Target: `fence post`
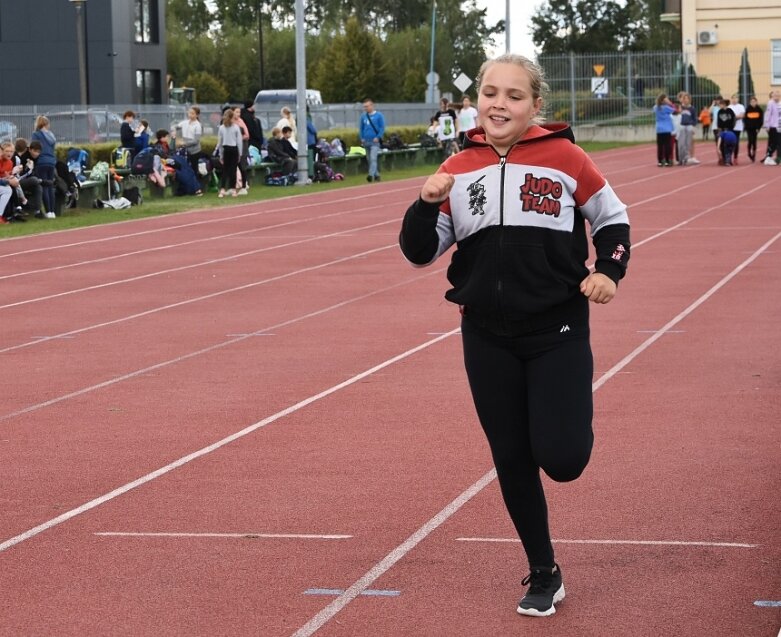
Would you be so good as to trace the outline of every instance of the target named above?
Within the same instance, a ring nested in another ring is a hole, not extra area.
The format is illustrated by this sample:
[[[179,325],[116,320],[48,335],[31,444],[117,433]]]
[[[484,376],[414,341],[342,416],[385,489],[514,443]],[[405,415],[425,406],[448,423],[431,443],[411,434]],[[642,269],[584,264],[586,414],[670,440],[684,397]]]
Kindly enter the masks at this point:
[[[684,71],[684,92],[691,94],[690,83],[690,76],[689,67],[688,52],[684,51],[683,55]]]
[[[626,92],[628,104],[628,112],[630,116],[630,124],[633,110],[633,102],[635,98],[633,94],[632,69],[632,64],[631,51],[627,50],[626,55],[626,85],[627,89]]]
[[[575,70],[575,54],[571,50],[570,55],[570,80],[571,102],[571,125],[575,125],[577,121],[576,102]]]

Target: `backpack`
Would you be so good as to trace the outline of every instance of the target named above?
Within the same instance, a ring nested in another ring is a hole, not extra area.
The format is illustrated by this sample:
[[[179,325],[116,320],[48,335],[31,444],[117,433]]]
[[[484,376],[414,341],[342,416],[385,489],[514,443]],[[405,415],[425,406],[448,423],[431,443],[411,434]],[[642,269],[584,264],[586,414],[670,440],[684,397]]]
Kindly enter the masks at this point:
[[[211,161],[207,158],[203,157],[198,160],[198,172],[199,176],[204,177],[208,175],[212,172],[212,166]]]
[[[143,198],[140,191],[138,187],[134,186],[132,187],[124,188],[123,195],[129,202],[130,200],[131,205],[141,205],[143,202]]]
[[[265,184],[271,186],[286,186],[294,184],[297,180],[297,176],[295,174],[291,175],[285,175],[279,172],[275,172],[265,178]]]
[[[133,159],[131,167],[131,174],[138,175],[148,175],[152,173],[154,168],[154,154],[150,148],[146,148],[138,153]]]
[[[345,153],[343,145],[339,138],[335,138],[331,141],[330,148],[330,156],[337,157],[344,157]]]
[[[314,175],[313,182],[328,182],[336,179],[336,175],[332,168],[326,162],[315,162],[314,167]]]
[[[130,168],[131,164],[131,156],[132,152],[131,148],[119,147],[112,152],[112,162],[115,167],[121,169]]]
[[[390,134],[385,144],[385,148],[389,150],[400,150],[408,148],[401,138],[398,133]]]
[[[91,170],[89,174],[90,179],[94,181],[103,182],[107,180],[109,173],[109,166],[107,162],[103,161],[96,163]]]
[[[262,164],[262,159],[260,151],[256,146],[250,144],[248,151],[248,164],[251,166],[256,166]]]
[[[80,183],[87,180],[86,174],[89,162],[89,152],[83,149],[75,148],[69,148],[67,152],[66,161],[68,169]]]
[[[426,134],[422,134],[419,138],[420,145],[425,148],[428,147],[434,147],[438,146],[438,142],[433,136]]]

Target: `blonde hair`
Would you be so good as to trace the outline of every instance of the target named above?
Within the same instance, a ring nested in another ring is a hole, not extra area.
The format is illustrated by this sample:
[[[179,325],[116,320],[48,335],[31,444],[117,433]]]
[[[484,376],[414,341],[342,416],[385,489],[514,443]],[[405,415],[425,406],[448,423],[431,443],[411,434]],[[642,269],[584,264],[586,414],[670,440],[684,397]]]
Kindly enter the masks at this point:
[[[544,72],[543,68],[525,57],[517,54],[505,53],[495,58],[485,61],[481,66],[478,72],[476,83],[478,102],[483,79],[486,71],[495,64],[512,64],[520,67],[528,73],[533,100],[542,98],[544,108],[544,99],[549,90],[548,84],[544,81]],[[541,108],[539,113],[532,120],[533,123],[538,124],[542,123],[544,119]]]
[[[35,121],[35,130],[40,130],[45,127],[49,126],[49,122],[48,118],[40,114]]]
[[[232,108],[227,108],[223,115],[222,123],[226,128],[232,124],[235,114]]]

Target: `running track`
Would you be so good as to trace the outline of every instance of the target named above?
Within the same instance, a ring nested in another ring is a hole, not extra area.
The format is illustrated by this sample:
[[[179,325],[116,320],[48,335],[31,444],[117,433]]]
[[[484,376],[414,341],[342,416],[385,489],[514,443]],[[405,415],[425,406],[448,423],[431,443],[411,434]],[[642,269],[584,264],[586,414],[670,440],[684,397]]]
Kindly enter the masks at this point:
[[[569,595],[553,618],[538,620],[515,615],[525,563],[500,499],[485,442],[476,422],[462,369],[457,310],[443,300],[446,259],[425,270],[409,268],[395,245],[401,217],[423,182],[418,179],[0,241],[0,363],[3,377],[0,429],[0,636],[184,635],[337,636],[776,636],[781,625],[779,438],[781,403],[781,170],[760,166],[717,167],[712,145],[698,142],[699,167],[656,169],[652,147],[621,149],[594,156],[629,208],[634,233],[630,271],[612,304],[592,308],[597,440],[591,464],[581,480],[563,485],[548,483],[552,528]]]

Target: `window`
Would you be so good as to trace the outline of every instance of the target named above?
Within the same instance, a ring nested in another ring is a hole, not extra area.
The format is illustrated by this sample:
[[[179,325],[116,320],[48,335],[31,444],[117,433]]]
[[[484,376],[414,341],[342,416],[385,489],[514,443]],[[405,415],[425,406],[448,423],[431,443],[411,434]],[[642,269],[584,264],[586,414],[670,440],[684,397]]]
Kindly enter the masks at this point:
[[[139,103],[146,104],[158,104],[162,103],[161,96],[161,72],[158,70],[136,70],[136,82],[138,91]]]
[[[158,24],[158,4],[157,0],[135,0],[135,16],[134,20],[135,28],[135,41],[138,43],[159,43]]]
[[[771,72],[772,76],[771,83],[775,85],[781,84],[781,40],[771,40]]]

